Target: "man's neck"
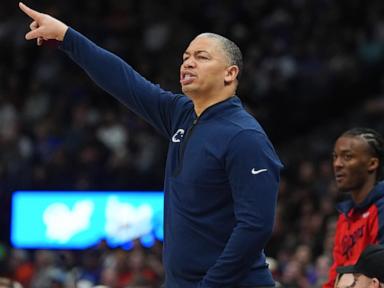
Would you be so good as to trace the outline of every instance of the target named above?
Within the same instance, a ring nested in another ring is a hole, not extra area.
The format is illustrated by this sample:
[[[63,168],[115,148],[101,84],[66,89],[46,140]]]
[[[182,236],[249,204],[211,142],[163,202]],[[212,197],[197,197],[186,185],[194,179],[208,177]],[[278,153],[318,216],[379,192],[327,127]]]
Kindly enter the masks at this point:
[[[351,195],[353,200],[356,204],[359,204],[363,202],[367,197],[374,187],[376,183],[375,179],[370,179],[372,180],[368,181],[364,184],[364,186],[357,190],[351,191]]]
[[[193,102],[196,115],[199,117],[206,109],[215,104],[226,100],[235,95],[232,93],[227,93],[222,95],[214,97],[197,96],[193,97],[190,96]]]

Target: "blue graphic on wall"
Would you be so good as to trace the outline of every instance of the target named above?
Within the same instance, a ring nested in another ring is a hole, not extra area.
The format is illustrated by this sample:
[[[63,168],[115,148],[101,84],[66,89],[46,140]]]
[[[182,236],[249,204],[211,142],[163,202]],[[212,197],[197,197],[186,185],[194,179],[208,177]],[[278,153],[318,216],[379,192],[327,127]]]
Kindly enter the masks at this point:
[[[139,239],[144,247],[150,247],[158,240],[163,241],[163,192],[132,191],[128,192],[62,191],[15,191],[12,197],[11,240],[13,246],[21,248],[51,248],[83,249],[96,244],[101,240],[106,240],[110,247],[132,247],[132,240]]]

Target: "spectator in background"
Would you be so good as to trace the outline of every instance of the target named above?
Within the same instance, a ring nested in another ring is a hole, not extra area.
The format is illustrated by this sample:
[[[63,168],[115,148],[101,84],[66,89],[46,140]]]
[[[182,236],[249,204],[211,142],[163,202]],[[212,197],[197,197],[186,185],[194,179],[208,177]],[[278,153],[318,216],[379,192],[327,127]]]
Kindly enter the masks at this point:
[[[0,277],[0,288],[23,288],[23,286],[19,283],[10,279],[2,277]]]
[[[343,202],[338,205],[338,209],[340,213],[337,224],[333,252],[333,264],[330,270],[328,282],[323,287],[333,287],[336,277],[336,267],[341,266],[354,264],[365,247],[370,244],[377,243],[384,243],[384,182],[380,181],[383,175],[384,143],[382,136],[373,129],[363,128],[354,128],[343,133],[337,140],[334,147],[333,156],[333,165],[336,183],[337,187],[340,191],[349,193],[352,199]]]
[[[384,247],[381,245],[368,245],[363,251],[355,265],[338,267],[336,270],[340,273],[352,273],[354,281],[351,285],[346,287],[363,288],[384,288]]]

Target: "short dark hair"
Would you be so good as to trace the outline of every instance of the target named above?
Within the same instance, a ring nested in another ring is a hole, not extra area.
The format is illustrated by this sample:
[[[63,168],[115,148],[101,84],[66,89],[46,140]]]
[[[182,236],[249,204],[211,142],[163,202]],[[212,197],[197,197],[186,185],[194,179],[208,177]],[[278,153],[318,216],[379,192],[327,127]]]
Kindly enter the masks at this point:
[[[381,180],[383,178],[384,174],[383,168],[384,156],[384,140],[380,133],[373,129],[369,128],[360,127],[356,127],[349,130],[343,133],[342,136],[346,136],[359,137],[363,138],[368,144],[371,149],[373,155],[379,159],[379,166],[376,177],[377,180]]]
[[[212,38],[218,41],[220,44],[229,61],[229,64],[238,66],[239,70],[238,74],[237,79],[240,79],[241,73],[242,75],[243,65],[243,59],[241,51],[237,44],[225,37],[221,35],[214,33],[207,32],[205,33],[200,34],[196,37],[205,37]]]

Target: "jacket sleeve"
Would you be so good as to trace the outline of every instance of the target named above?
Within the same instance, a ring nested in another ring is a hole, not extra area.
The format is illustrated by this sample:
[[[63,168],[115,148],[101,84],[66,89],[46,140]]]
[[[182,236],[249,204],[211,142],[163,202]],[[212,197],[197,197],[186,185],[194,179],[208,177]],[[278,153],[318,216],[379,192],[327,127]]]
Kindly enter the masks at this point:
[[[271,235],[273,228],[276,203],[279,185],[280,171],[282,166],[271,144],[265,135],[255,130],[244,130],[235,136],[231,141],[228,148],[225,165],[232,192],[236,224],[224,250],[213,267],[210,268],[200,284],[200,287],[235,287],[251,269],[253,265],[265,265],[263,251],[264,247]],[[260,263],[256,263],[259,259]]]
[[[59,48],[67,53],[90,77],[96,84],[123,103],[134,112],[145,119],[147,121],[169,139],[171,132],[171,116],[178,100],[186,101],[182,95],[175,95],[170,92],[165,91],[158,86],[146,80],[129,65],[117,56],[98,46],[84,36],[73,29],[69,28],[62,43],[60,44]]]
[[[341,231],[340,226],[341,216],[339,216],[336,227],[335,232],[334,242],[333,251],[333,262],[331,267],[329,271],[328,281],[327,282],[323,284],[323,288],[333,288],[336,278],[337,274],[336,269],[339,266],[341,266],[342,260],[344,257],[342,255],[340,244],[341,243],[340,239],[340,235],[341,234],[336,231]]]
[[[384,198],[382,198],[376,203],[377,209],[377,215],[378,213],[377,222],[377,241],[375,241],[379,244],[384,245]]]

